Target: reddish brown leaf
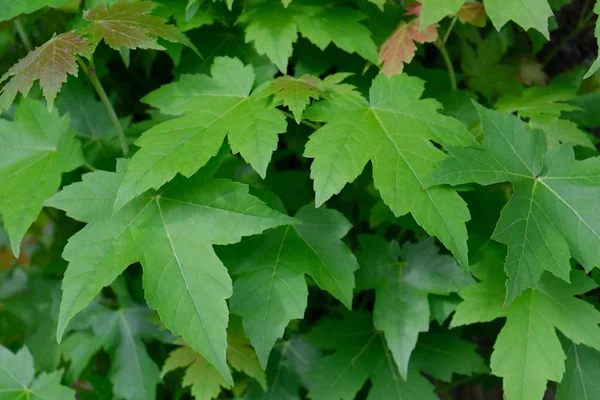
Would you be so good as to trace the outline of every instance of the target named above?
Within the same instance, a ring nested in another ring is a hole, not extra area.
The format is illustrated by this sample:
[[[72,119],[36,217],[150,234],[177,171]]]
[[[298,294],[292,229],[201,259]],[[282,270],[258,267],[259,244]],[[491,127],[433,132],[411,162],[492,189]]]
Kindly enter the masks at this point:
[[[406,12],[403,14],[406,16],[419,16],[421,12],[422,6],[421,2],[416,1],[411,3],[406,6]]]
[[[34,50],[7,71],[0,79],[0,83],[8,81],[0,91],[0,110],[9,107],[12,103],[16,95],[20,92],[27,95],[32,86],[34,81],[39,80],[44,96],[47,100],[49,109],[51,109],[56,95],[67,78],[67,74],[77,75],[78,67],[75,55],[89,56],[90,50],[90,44],[85,38],[73,32],[67,32],[54,37],[44,44]]]
[[[84,12],[84,18],[92,23],[84,29],[96,43],[103,39],[107,45],[115,50],[119,50],[123,47],[131,49],[148,49],[165,50],[165,48],[157,43],[157,38],[162,38],[172,42],[181,43],[191,48],[197,53],[197,49],[185,35],[176,27],[168,24],[165,18],[149,15],[158,4],[152,2],[119,0],[108,7],[104,3]]]
[[[419,30],[419,19],[417,18],[408,23],[402,21],[393,33],[388,37],[379,50],[380,61],[383,65],[382,71],[385,75],[389,76],[401,73],[403,69],[403,64],[411,62],[416,51],[416,43],[434,42],[437,38],[437,30],[434,24],[427,26],[421,33]]]
[[[457,15],[458,18],[461,23],[469,23],[475,26],[480,27],[484,27],[486,24],[486,17],[484,5],[483,3],[477,3],[469,2],[464,4],[458,12]]]

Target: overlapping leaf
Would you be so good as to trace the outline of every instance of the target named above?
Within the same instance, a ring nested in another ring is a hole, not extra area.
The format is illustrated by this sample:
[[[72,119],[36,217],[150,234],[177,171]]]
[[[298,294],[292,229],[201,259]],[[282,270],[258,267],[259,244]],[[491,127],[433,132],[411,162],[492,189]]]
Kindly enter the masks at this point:
[[[407,247],[404,263],[399,263],[400,249],[396,242],[387,243],[383,238],[376,236],[360,236],[359,240],[362,251],[358,255],[361,266],[357,278],[360,289],[376,289],[376,299],[373,311],[374,325],[376,329],[383,331],[387,344],[402,377],[406,379],[409,366],[409,360],[417,341],[419,333],[429,330],[430,312],[428,293],[446,295],[460,290],[475,281],[471,278],[465,275],[451,256],[439,254],[432,240],[425,240]]]
[[[446,183],[454,185],[471,182],[487,185],[500,182],[512,182],[514,193],[511,200],[503,210],[493,235],[494,239],[509,246],[505,267],[508,276],[506,300],[508,304],[525,290],[535,286],[544,271],[548,270],[565,281],[569,281],[571,255],[588,270],[600,265],[600,203],[591,200],[600,197],[600,157],[580,161],[575,159],[572,148],[564,144],[548,152],[545,138],[542,132],[536,130],[528,131],[517,117],[490,111],[478,105],[485,137],[481,147],[462,148],[450,147],[449,152],[454,158],[443,161],[431,177],[430,184]]]
[[[600,69],[600,55],[599,55],[585,75],[584,78],[588,78],[589,77],[593,74]],[[595,35],[597,39],[598,46],[600,52],[600,18],[596,23],[595,31]],[[598,2],[597,2],[593,10],[594,13],[600,15],[600,3]]]
[[[186,368],[182,383],[183,387],[191,386],[191,393],[195,399],[210,399],[217,398],[223,388],[230,387],[219,372],[203,357],[184,344],[170,352],[161,372],[162,377],[169,372],[181,368]],[[228,328],[227,361],[231,367],[256,379],[264,391],[266,388],[266,378],[265,373],[261,368],[255,353],[243,333],[240,322],[232,324]]]
[[[60,7],[68,0],[7,0],[0,3],[0,21],[9,20],[22,14],[27,14],[32,13],[46,6],[53,7]]]
[[[75,397],[75,391],[60,384],[62,371],[57,371],[50,373],[42,373],[35,378],[34,361],[27,347],[23,347],[15,354],[1,345],[0,347],[0,398],[5,399],[52,400],[62,400]]]
[[[109,6],[104,3],[84,12],[84,18],[91,23],[84,28],[85,33],[91,37],[94,43],[104,40],[107,45],[116,50],[120,50],[124,47],[130,49],[151,49],[164,50],[165,48],[157,43],[157,38],[162,38],[172,42],[184,44],[197,52],[196,48],[192,43],[177,27],[167,24],[165,18],[149,15],[158,4],[152,2],[135,0],[131,1],[119,0]]]
[[[467,145],[477,143],[463,124],[456,120],[438,113],[439,105],[435,100],[420,99],[424,86],[420,79],[401,74],[390,78],[380,75],[374,80],[370,92],[370,102],[358,95],[336,96],[330,100],[320,102],[308,109],[304,118],[328,122],[311,136],[305,151],[305,156],[314,158],[311,169],[316,195],[316,204],[320,205],[358,176],[369,160],[373,163],[373,174],[375,186],[380,192],[383,200],[397,216],[411,212],[417,222],[429,233],[438,237],[453,253],[463,268],[468,267],[465,221],[469,219],[469,213],[464,202],[453,189],[446,187],[425,188],[425,183],[438,162],[446,158],[445,154],[434,146],[430,140],[445,145]]]
[[[20,250],[20,243],[27,230],[36,219],[43,207],[43,202],[53,194],[60,185],[62,173],[73,170],[84,162],[79,144],[69,129],[69,116],[60,117],[56,110],[50,113],[42,103],[24,99],[15,110],[15,121],[0,120],[0,192],[0,212],[4,222],[4,227],[10,236],[13,253],[18,257]]]
[[[600,382],[597,380],[600,373],[600,352],[584,345],[578,345],[572,342],[568,345],[565,371],[562,380],[559,384],[556,396],[557,400],[591,400],[600,396]]]
[[[323,50],[331,43],[347,52],[357,54],[373,63],[377,63],[377,50],[368,29],[359,22],[366,17],[361,13],[353,9],[321,2],[296,0],[286,8],[281,4],[268,1],[249,8],[237,21],[246,25],[246,42],[254,41],[258,53],[265,54],[276,64],[280,71],[286,72],[288,61],[292,54],[292,45],[297,39],[299,33]]]
[[[352,253],[340,239],[348,232],[351,226],[345,218],[337,211],[307,206],[300,209],[295,217],[301,224],[283,227],[249,239],[235,246],[229,246],[219,253],[225,264],[233,274],[238,276],[234,284],[234,294],[231,300],[231,312],[243,317],[244,328],[256,351],[262,366],[266,367],[269,354],[277,339],[281,337],[290,320],[303,317],[307,304],[308,290],[304,275],[309,274],[321,288],[328,291],[350,308],[352,304],[352,293],[354,286],[354,271],[358,268],[358,264]]]
[[[292,113],[297,123],[301,121],[303,112],[312,100],[317,100],[328,96],[333,93],[351,93],[354,89],[352,85],[340,83],[351,74],[345,73],[338,73],[329,75],[322,80],[317,77],[309,75],[304,75],[299,78],[286,75],[275,79],[265,88],[264,93],[269,95],[273,95],[275,104],[281,104],[287,107]]]
[[[10,106],[19,92],[27,95],[35,81],[38,80],[48,104],[48,109],[52,110],[53,103],[59,90],[69,74],[76,76],[78,71],[77,55],[89,57],[90,53],[90,44],[85,38],[74,32],[68,32],[55,36],[31,52],[8,70],[0,79],[0,83],[6,82],[0,92],[0,111]]]
[[[180,179],[159,193],[148,193],[132,202],[116,214],[112,212],[117,191],[125,171],[125,166],[121,162],[117,173],[99,171],[86,175],[83,182],[71,185],[51,199],[48,204],[65,210],[70,216],[89,223],[86,227],[71,238],[63,254],[69,263],[63,282],[63,296],[59,318],[58,337],[62,336],[68,322],[94,298],[104,286],[109,285],[129,264],[140,261],[144,269],[143,277],[145,296],[151,308],[156,309],[165,325],[175,334],[182,336],[193,349],[201,354],[231,383],[231,376],[225,360],[226,332],[228,313],[225,299],[231,296],[232,284],[225,268],[214,252],[212,245],[236,243],[243,236],[259,233],[268,228],[292,222],[290,218],[270,209],[263,203],[249,194],[247,186],[226,180],[209,180],[210,172],[199,173],[192,180]]]
[[[268,98],[251,92],[255,77],[251,66],[245,66],[237,59],[217,57],[212,68],[212,78],[205,75],[183,75],[180,81],[166,85],[144,97],[146,102],[159,108],[163,113],[184,116],[154,126],[140,137],[136,143],[142,149],[133,156],[119,191],[115,205],[118,210],[136,196],[151,188],[157,189],[175,176],[178,172],[189,177],[205,164],[220,148],[226,135],[233,151],[242,155],[263,178],[272,153],[277,146],[278,134],[286,130],[285,116],[275,108]]]
[[[386,346],[384,336],[373,328],[371,314],[359,311],[348,315],[344,321],[329,319],[314,328],[309,334],[309,338],[318,348],[335,352],[330,355],[324,356],[313,365],[309,372],[314,379],[308,394],[310,399],[317,400],[325,399],[330,400],[352,400],[365,383],[370,379],[372,384],[367,400],[386,399],[413,399],[432,400],[437,399],[430,382],[414,368],[410,368],[407,381],[399,376],[396,365]]]
[[[507,400],[525,400],[542,398],[546,388],[547,380],[561,381],[565,370],[565,361],[566,357],[556,332],[556,328],[576,344],[583,344],[600,350],[600,313],[590,304],[575,297],[596,288],[596,283],[580,271],[573,271],[568,284],[548,273],[544,274],[535,289],[528,289],[517,298],[507,307],[503,306],[502,263],[504,251],[498,245],[489,247],[480,261],[473,266],[473,272],[482,282],[465,288],[459,295],[465,300],[458,306],[451,326],[456,326],[489,321],[506,316],[506,322],[497,338],[491,358],[492,373],[503,378],[504,394]]]

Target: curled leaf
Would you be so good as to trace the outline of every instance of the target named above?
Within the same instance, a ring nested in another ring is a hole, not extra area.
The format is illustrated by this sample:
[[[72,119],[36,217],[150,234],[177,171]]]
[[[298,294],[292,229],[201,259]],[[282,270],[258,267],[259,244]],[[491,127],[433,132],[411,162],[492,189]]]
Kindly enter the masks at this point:
[[[53,37],[41,46],[32,51],[6,72],[0,79],[0,83],[8,81],[0,91],[0,110],[7,108],[11,105],[18,92],[27,95],[34,82],[38,79],[49,108],[51,111],[55,97],[67,78],[67,74],[77,75],[78,68],[75,55],[89,56],[90,46],[86,39],[74,32],[67,32]]]

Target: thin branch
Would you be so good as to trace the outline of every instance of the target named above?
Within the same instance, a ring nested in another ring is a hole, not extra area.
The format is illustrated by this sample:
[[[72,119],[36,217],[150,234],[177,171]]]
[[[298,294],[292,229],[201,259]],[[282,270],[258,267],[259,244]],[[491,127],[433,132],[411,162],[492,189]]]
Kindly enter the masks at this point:
[[[14,26],[17,33],[24,46],[29,53],[33,50],[33,47],[29,37],[24,29],[24,28],[20,20],[21,19],[15,19],[14,22]]]
[[[449,37],[458,18],[458,15],[455,15],[451,22],[449,27],[444,36],[442,43],[444,45],[446,44]]]
[[[122,151],[126,157],[129,152],[129,148],[126,140],[125,135],[116,113],[112,105],[95,72],[92,59],[88,68],[81,58],[77,56],[77,61],[84,72],[89,78],[101,100],[117,133]]]
[[[439,39],[434,43],[439,50],[446,65],[448,72],[452,91],[457,91],[457,84],[456,80],[455,71],[451,60],[448,52],[444,44]]]

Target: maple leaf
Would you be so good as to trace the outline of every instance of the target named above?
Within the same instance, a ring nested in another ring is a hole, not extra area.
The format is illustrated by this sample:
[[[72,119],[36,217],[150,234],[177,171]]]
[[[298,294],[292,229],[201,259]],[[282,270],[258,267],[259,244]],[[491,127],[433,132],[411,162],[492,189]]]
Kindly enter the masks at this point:
[[[405,260],[403,264],[399,263],[400,249],[396,242],[387,243],[383,238],[376,236],[359,236],[360,247],[362,251],[358,254],[360,269],[357,275],[359,289],[375,289],[376,297],[373,313],[374,325],[376,329],[383,331],[387,344],[393,355],[394,360],[402,377],[406,379],[409,365],[409,359],[416,344],[419,333],[429,330],[430,308],[428,300],[428,293],[445,295],[456,292],[474,282],[472,278],[466,276],[451,256],[437,254],[438,250],[431,239],[421,241],[417,244],[409,246],[405,249]]]
[[[548,152],[545,136],[538,130],[527,131],[524,125],[516,116],[503,114],[478,106],[485,138],[481,147],[475,146],[470,148],[448,147],[449,153],[454,157],[440,163],[437,170],[431,175],[429,185],[444,183],[454,185],[475,182],[486,185],[501,182],[512,182],[514,193],[510,201],[503,209],[492,238],[509,246],[505,267],[508,277],[506,303],[510,303],[524,290],[535,286],[545,269],[568,282],[571,268],[570,259],[571,253],[588,271],[600,264],[600,204],[589,200],[600,196],[600,157],[591,158],[581,161],[575,160],[572,147],[564,144]]]
[[[23,347],[15,354],[1,345],[0,347],[0,391],[4,399],[60,400],[62,400],[75,397],[75,391],[60,384],[62,374],[61,370],[49,373],[42,373],[35,378],[34,361],[27,347]]]
[[[22,14],[29,14],[47,6],[50,7],[60,7],[68,0],[37,0],[15,1],[10,0],[8,1],[3,1],[0,5],[0,21],[10,20]]]
[[[171,42],[181,43],[189,47],[199,55],[198,51],[194,45],[177,27],[167,24],[164,18],[149,15],[153,9],[157,7],[157,4],[149,1],[128,0],[119,0],[108,6],[104,3],[100,3],[95,7],[84,12],[83,17],[91,23],[82,29],[92,38],[94,45],[103,40],[110,47],[119,51],[124,47],[130,49],[148,49],[165,50],[165,48],[157,43],[157,38],[162,38]]]
[[[534,289],[528,289],[517,298],[507,308],[503,305],[502,264],[504,252],[500,245],[489,245],[482,256],[472,267],[473,274],[483,281],[468,287],[459,293],[464,301],[458,306],[450,326],[457,326],[479,322],[485,322],[506,316],[506,322],[497,338],[491,358],[491,367],[492,373],[503,378],[504,394],[507,400],[525,400],[542,398],[546,388],[547,380],[560,381],[565,371],[565,355],[556,333],[556,329],[577,344],[583,344],[600,350],[600,313],[590,304],[575,297],[596,288],[597,284],[581,271],[572,271],[570,285],[546,272]]]
[[[0,92],[0,111],[10,106],[19,92],[26,96],[36,80],[38,80],[48,104],[48,109],[52,110],[54,100],[62,85],[66,80],[68,74],[76,76],[78,71],[77,60],[77,55],[89,57],[90,53],[90,44],[86,39],[74,32],[67,32],[53,37],[48,41],[31,52],[8,70],[0,79],[0,83],[6,82]]]
[[[348,84],[341,84],[342,81],[352,74],[348,73],[338,73],[327,76],[323,81],[317,77],[309,75],[304,75],[299,78],[286,75],[275,79],[264,89],[263,93],[267,95],[273,95],[275,104],[286,106],[292,113],[297,123],[301,121],[303,112],[312,100],[318,100],[323,97],[327,97],[332,93],[349,93],[353,91],[354,87]]]
[[[403,69],[403,64],[411,62],[417,49],[415,43],[419,43],[434,42],[437,38],[437,31],[435,25],[426,26],[421,32],[419,19],[417,18],[408,23],[402,20],[397,28],[386,40],[379,49],[379,62],[383,63],[382,72],[389,76],[401,73]]]
[[[600,396],[600,383],[597,378],[600,373],[600,352],[587,346],[571,342],[568,344],[567,357],[565,368],[565,372],[561,381],[558,386],[556,396],[557,400],[591,400]]]
[[[242,316],[244,328],[256,350],[262,366],[266,367],[269,354],[277,339],[281,337],[290,320],[303,317],[307,305],[308,291],[304,274],[310,275],[318,285],[343,302],[347,308],[351,308],[354,283],[354,271],[358,269],[358,263],[349,248],[340,240],[350,229],[350,223],[337,211],[305,206],[299,210],[295,217],[302,224],[283,227],[249,239],[237,245],[223,249],[219,254],[231,273],[237,277],[234,283],[234,294],[230,302],[232,313]]]
[[[174,370],[181,368],[186,368],[182,383],[183,387],[191,386],[191,394],[197,399],[210,399],[217,398],[223,388],[229,388],[230,386],[215,367],[210,364],[206,359],[182,342],[181,346],[170,352],[161,372],[162,377]],[[257,360],[256,355],[242,331],[241,324],[236,319],[232,319],[233,324],[228,327],[227,361],[233,368],[257,379],[264,391],[266,388],[266,377]]]
[[[242,155],[263,178],[272,153],[276,149],[279,133],[286,131],[285,116],[263,95],[250,94],[255,78],[252,67],[243,65],[239,60],[225,57],[216,57],[211,70],[212,78],[205,75],[183,75],[179,81],[164,86],[146,96],[143,100],[160,109],[161,113],[184,116],[155,125],[145,133],[135,142],[141,148],[131,159],[114,207],[120,209],[136,196],[151,188],[158,188],[179,173],[189,177],[205,164],[220,148],[226,135],[233,151]]]
[[[111,355],[112,361],[108,373],[116,396],[130,400],[154,400],[156,396],[156,387],[160,380],[159,368],[149,355],[141,339],[160,338],[162,333],[158,326],[152,323],[149,318],[154,314],[145,305],[129,302],[116,309],[111,309],[103,306],[98,303],[92,303],[81,315],[74,324],[78,330],[68,336],[61,344],[64,356],[72,362],[66,378],[75,380],[98,351],[104,350]]]
[[[192,348],[201,354],[231,383],[231,376],[225,360],[226,332],[228,313],[225,299],[231,296],[232,284],[226,269],[214,252],[212,245],[236,243],[244,236],[259,233],[268,228],[293,222],[291,218],[272,210],[256,198],[248,194],[248,187],[231,181],[209,179],[213,172],[211,164],[191,179],[178,179],[158,193],[149,193],[136,199],[114,215],[113,204],[121,181],[127,167],[121,162],[116,173],[99,171],[88,174],[90,178],[69,186],[48,201],[49,205],[65,210],[68,214],[89,224],[71,238],[62,255],[69,263],[63,282],[63,294],[58,326],[58,338],[62,337],[68,322],[94,298],[104,286],[109,285],[126,267],[135,262],[141,262],[144,269],[143,282],[146,298],[150,307],[157,310],[164,324],[175,334],[183,337]],[[95,195],[98,190],[98,184],[105,195],[98,199]]]
[[[305,118],[328,123],[311,135],[303,155],[314,159],[311,170],[318,206],[359,176],[369,159],[373,164],[374,184],[381,194],[383,200],[397,216],[411,212],[416,221],[429,233],[438,237],[455,256],[463,268],[467,269],[466,229],[463,223],[470,218],[464,202],[453,189],[446,187],[425,188],[424,184],[435,167],[435,163],[447,157],[431,144],[430,140],[445,145],[461,145],[476,144],[475,139],[458,120],[438,114],[439,103],[431,99],[419,99],[425,86],[422,80],[402,74],[388,78],[383,75],[376,76],[371,87],[369,102],[359,95],[332,96],[331,100],[322,101],[310,107],[305,114]]]
[[[318,400],[324,399],[331,400],[352,400],[364,384],[370,379],[372,384],[367,400],[384,399],[409,399],[432,400],[438,399],[433,390],[433,385],[414,368],[409,369],[407,381],[398,375],[396,366],[387,348],[382,334],[373,328],[371,314],[363,311],[356,311],[347,315],[345,320],[327,319],[306,335],[319,349],[333,351],[333,354],[325,356],[315,362],[308,373],[314,378],[308,394],[309,399]]]
[[[455,15],[459,10],[465,4],[465,0],[420,0],[422,6],[420,18],[424,26],[427,26],[438,22],[445,17],[449,15]]]
[[[43,202],[55,193],[61,182],[61,173],[73,170],[84,162],[79,144],[70,130],[68,116],[60,117],[57,109],[50,113],[42,103],[27,99],[23,99],[16,109],[14,122],[0,119],[0,185],[3,189],[0,193],[0,212],[3,218],[4,227],[7,231],[10,238],[13,253],[18,258],[20,251],[20,243],[30,225],[35,221],[43,207]]]
[[[553,13],[547,0],[484,0],[485,9],[494,26],[499,31],[510,19],[520,26],[526,31],[533,28],[542,33],[547,40],[550,40],[548,25],[548,18],[552,17]]]
[[[453,329],[448,331],[439,330],[435,332],[430,332],[421,334],[411,358],[411,364],[433,378],[448,382],[452,382],[453,374],[470,375],[477,373],[490,373],[483,359],[476,351],[477,345],[460,338],[460,329]]]
[[[246,398],[256,400],[264,399],[265,400],[280,399],[293,400],[299,398],[299,389],[302,387],[308,387],[311,381],[307,374],[309,367],[315,364],[319,357],[319,351],[309,342],[303,337],[296,337],[288,340],[280,342],[273,348],[266,371],[267,381],[267,387],[266,391],[258,382],[253,382],[246,393]]]
[[[458,11],[456,15],[458,19],[461,23],[468,23],[475,26],[480,28],[485,27],[486,23],[486,17],[485,8],[483,3],[475,2],[465,2],[462,6]]]
[[[259,54],[265,54],[276,64],[280,71],[286,72],[288,60],[292,54],[292,44],[298,39],[298,32],[322,50],[332,43],[346,52],[357,54],[373,63],[377,63],[377,51],[369,30],[359,22],[365,19],[365,15],[356,10],[339,6],[332,7],[330,3],[309,2],[305,3],[293,2],[286,8],[280,3],[267,2],[249,8],[237,21],[246,25],[245,34],[246,42],[253,41]]]

